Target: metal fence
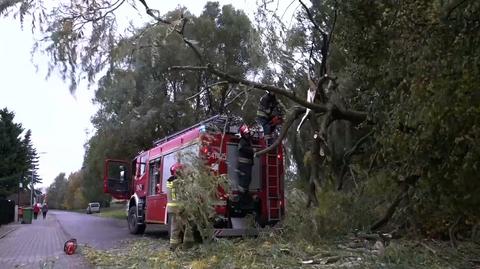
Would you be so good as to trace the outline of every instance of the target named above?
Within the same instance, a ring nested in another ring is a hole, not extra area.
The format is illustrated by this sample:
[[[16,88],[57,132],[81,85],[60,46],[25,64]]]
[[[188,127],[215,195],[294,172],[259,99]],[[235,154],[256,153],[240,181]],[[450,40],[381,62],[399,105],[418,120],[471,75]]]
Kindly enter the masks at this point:
[[[15,202],[11,200],[8,200],[0,199],[0,225],[5,224],[7,224],[14,221],[14,214],[15,206]]]

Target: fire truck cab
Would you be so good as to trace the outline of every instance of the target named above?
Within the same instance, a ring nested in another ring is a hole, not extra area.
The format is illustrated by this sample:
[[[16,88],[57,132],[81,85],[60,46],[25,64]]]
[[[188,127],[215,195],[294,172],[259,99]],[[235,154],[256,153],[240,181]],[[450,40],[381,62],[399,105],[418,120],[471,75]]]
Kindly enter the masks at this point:
[[[227,175],[231,187],[229,193],[223,193],[219,191],[218,199],[214,206],[216,215],[213,223],[215,236],[238,236],[257,233],[258,229],[252,229],[245,226],[244,218],[247,214],[254,213],[256,221],[259,227],[272,226],[282,219],[284,212],[284,156],[282,146],[255,158],[252,173],[252,179],[249,189],[255,206],[247,209],[238,203],[238,178],[236,170],[238,155],[238,143],[239,139],[238,130],[242,122],[241,118],[218,115],[181,131],[159,140],[155,141],[153,148],[139,153],[131,162],[121,160],[109,159],[105,161],[104,178],[104,192],[111,194],[114,198],[128,200],[127,215],[129,231],[134,234],[143,233],[147,224],[162,224],[168,227],[167,188],[167,180],[171,175],[170,168],[176,164],[188,164],[189,158],[178,159],[185,154],[192,154],[203,159],[213,173],[217,175]],[[266,142],[261,131],[253,129],[253,146],[257,151],[266,147]]]

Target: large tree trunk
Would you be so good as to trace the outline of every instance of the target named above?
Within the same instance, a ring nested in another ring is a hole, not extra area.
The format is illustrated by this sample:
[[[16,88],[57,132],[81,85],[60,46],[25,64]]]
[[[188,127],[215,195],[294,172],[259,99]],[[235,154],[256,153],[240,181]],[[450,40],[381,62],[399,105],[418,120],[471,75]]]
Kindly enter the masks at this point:
[[[322,143],[321,136],[314,130],[319,130],[319,126],[317,121],[317,117],[314,113],[309,119],[311,126],[315,133],[314,138],[312,143],[311,156],[311,165],[310,163],[311,171],[309,181],[308,198],[307,203],[307,207],[310,207],[313,203],[313,206],[318,206],[319,204],[316,194],[317,187],[321,187],[319,185],[320,181],[319,176],[319,172],[321,161],[320,151]]]

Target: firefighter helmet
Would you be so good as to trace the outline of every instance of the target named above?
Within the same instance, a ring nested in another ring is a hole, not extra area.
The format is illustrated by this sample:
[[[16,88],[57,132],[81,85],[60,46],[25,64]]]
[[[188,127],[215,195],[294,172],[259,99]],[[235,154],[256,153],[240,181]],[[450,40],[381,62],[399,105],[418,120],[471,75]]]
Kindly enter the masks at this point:
[[[242,137],[246,137],[245,136],[250,134],[250,131],[247,125],[245,124],[244,124],[239,128],[239,132]]]
[[[183,166],[179,163],[176,163],[170,167],[170,171],[172,176],[177,176],[177,171],[181,169],[182,167]]]

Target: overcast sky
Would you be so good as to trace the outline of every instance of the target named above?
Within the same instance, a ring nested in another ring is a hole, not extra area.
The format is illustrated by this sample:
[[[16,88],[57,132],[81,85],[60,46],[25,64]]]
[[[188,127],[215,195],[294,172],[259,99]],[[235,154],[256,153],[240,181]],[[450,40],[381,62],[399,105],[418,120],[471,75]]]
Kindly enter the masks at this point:
[[[83,145],[87,139],[86,130],[91,130],[90,117],[95,113],[95,108],[90,101],[94,90],[87,91],[83,86],[76,92],[75,96],[70,93],[66,84],[55,75],[45,81],[45,76],[47,69],[47,57],[36,57],[34,61],[39,64],[38,73],[32,63],[30,53],[33,43],[33,38],[30,31],[21,31],[18,23],[12,20],[1,20],[0,27],[0,34],[3,38],[0,44],[0,108],[6,107],[11,111],[15,112],[15,121],[22,124],[25,129],[31,129],[33,143],[38,152],[46,152],[39,155],[40,159],[39,174],[43,179],[44,184],[49,185],[55,176],[62,172],[70,173],[80,168],[82,163],[84,150]]]
[[[6,107],[11,111],[15,112],[15,121],[22,124],[25,129],[31,129],[33,143],[40,155],[39,175],[43,178],[43,187],[50,185],[58,174],[62,172],[69,174],[81,168],[84,152],[84,145],[94,131],[90,119],[96,110],[91,101],[95,89],[95,85],[90,89],[86,89],[86,83],[81,83],[74,95],[69,92],[67,83],[63,82],[58,75],[53,74],[49,79],[45,79],[49,59],[41,55],[34,55],[32,64],[31,50],[34,42],[34,38],[27,23],[22,32],[18,20],[1,18],[0,25],[0,35],[2,39],[0,43],[0,108]],[[158,1],[148,1],[152,8],[159,9],[163,14],[179,5],[185,6],[194,14],[198,15],[207,1],[189,0],[183,0]],[[120,9],[120,18],[126,26],[130,19],[139,24],[150,20],[148,16],[142,15],[129,6]],[[225,0],[219,1],[221,5],[232,4],[238,9],[243,9],[251,18],[256,7],[256,0]],[[291,0],[282,0],[281,6],[287,7]],[[35,67],[34,63],[38,65],[38,71]],[[138,9],[143,13],[143,9]]]

